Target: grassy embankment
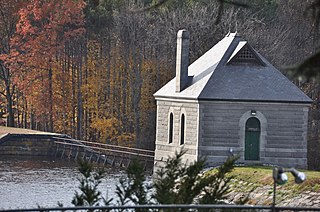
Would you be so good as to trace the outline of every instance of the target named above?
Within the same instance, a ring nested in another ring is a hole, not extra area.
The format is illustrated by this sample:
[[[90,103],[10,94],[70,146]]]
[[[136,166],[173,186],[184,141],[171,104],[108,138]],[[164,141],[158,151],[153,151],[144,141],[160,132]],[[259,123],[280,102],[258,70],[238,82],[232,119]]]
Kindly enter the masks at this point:
[[[232,173],[235,179],[249,183],[254,184],[251,186],[258,186],[273,185],[272,171],[272,167],[253,166],[251,167],[235,167]],[[293,192],[312,191],[316,192],[320,192],[320,172],[314,171],[298,170],[306,173],[307,180],[301,184],[297,184],[294,182],[294,178],[291,173],[287,173],[289,179],[287,183],[281,186],[283,189],[292,191]]]
[[[248,167],[235,167],[231,174],[233,176],[233,180],[231,181],[230,186],[231,190],[235,192],[247,193],[254,192],[257,188],[261,188],[263,187],[268,190],[267,194],[270,198],[273,193],[273,184],[272,171],[273,167],[255,166]],[[281,199],[289,198],[294,197],[300,193],[309,191],[312,192],[320,192],[320,172],[314,171],[298,170],[303,172],[306,174],[307,180],[301,184],[297,184],[294,182],[294,178],[291,173],[287,173],[289,179],[287,183],[281,186],[277,186],[277,199],[281,201]],[[213,171],[214,173],[215,169],[209,172],[209,173]]]

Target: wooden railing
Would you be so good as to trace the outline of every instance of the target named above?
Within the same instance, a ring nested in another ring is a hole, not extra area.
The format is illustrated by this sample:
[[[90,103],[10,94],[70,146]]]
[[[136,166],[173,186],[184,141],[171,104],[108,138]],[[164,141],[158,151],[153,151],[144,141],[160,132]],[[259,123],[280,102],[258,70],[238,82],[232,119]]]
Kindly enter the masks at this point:
[[[145,163],[145,169],[149,165],[153,165],[154,157],[154,151],[142,149],[120,146],[80,140],[64,138],[57,137],[53,137],[55,144],[57,145],[56,156],[65,157],[77,159],[80,157],[83,159],[85,159],[99,163],[115,165],[120,166],[128,166],[133,159],[136,159]]]

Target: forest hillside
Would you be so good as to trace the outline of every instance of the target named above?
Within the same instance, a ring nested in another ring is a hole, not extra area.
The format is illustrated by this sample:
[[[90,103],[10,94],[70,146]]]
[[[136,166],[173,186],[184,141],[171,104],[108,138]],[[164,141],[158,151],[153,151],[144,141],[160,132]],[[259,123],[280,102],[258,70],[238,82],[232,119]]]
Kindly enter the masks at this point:
[[[150,0],[55,0],[48,1],[37,0],[0,0],[0,124],[5,125],[68,134],[73,138],[154,149],[156,108],[153,93],[175,76],[175,62],[176,34],[178,30],[183,28],[190,31],[190,63],[195,60],[219,41],[230,31],[236,31],[249,41],[251,45],[309,95],[315,101],[310,111],[309,134],[309,166],[315,168],[320,161],[320,141],[319,137],[320,123],[320,87],[319,80],[305,80],[301,78],[293,78],[287,68],[300,63],[316,51],[320,43],[319,31],[312,20],[308,7],[312,1],[286,0],[250,0],[237,1],[249,5],[245,7],[238,4],[223,4],[218,0],[171,0],[152,8],[156,1]]]

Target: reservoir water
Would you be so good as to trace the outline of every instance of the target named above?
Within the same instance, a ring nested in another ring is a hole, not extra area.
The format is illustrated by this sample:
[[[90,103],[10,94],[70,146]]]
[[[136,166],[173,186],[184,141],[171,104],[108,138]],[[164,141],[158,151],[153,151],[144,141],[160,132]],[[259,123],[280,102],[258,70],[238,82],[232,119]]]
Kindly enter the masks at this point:
[[[77,163],[63,159],[33,158],[26,158],[0,157],[0,209],[21,209],[43,207],[57,207],[59,202],[63,204],[64,207],[73,206],[71,203],[72,199],[79,184],[77,179],[81,176],[77,169]],[[100,186],[99,189],[103,194],[114,198],[115,188],[119,181],[120,177],[125,175],[124,171],[116,170],[109,168],[107,170],[107,174]]]

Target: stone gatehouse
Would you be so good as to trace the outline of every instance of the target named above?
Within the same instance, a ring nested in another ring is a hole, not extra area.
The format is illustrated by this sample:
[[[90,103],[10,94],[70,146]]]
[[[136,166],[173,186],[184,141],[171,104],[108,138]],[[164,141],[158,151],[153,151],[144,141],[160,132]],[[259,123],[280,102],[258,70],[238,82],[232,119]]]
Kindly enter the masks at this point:
[[[179,30],[177,40],[176,77],[169,82],[154,94],[157,104],[155,166],[160,166],[169,156],[173,156],[176,151],[184,148],[187,152],[184,156],[185,163],[191,162],[205,156],[209,166],[221,164],[230,154],[240,154],[239,162],[246,163],[271,164],[289,167],[307,168],[307,134],[308,108],[313,101],[255,50],[251,47],[249,43],[235,33],[229,33],[219,42],[197,60],[190,65],[188,57],[189,47],[189,33],[184,30]]]

